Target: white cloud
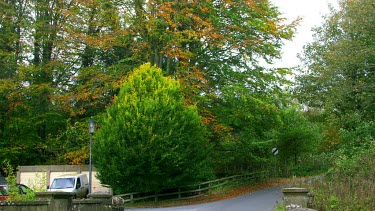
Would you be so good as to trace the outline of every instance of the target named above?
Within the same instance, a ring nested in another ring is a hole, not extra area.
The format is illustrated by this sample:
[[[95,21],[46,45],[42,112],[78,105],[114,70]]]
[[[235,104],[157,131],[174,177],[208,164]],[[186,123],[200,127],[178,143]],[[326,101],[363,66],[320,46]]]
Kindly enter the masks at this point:
[[[303,19],[300,24],[297,28],[297,32],[293,40],[286,42],[282,50],[282,59],[275,61],[274,67],[291,67],[296,66],[301,64],[297,56],[298,53],[301,53],[305,44],[312,41],[312,27],[321,25],[323,20],[323,16],[329,14],[329,9],[328,5],[331,4],[336,7],[338,5],[337,0],[270,0],[273,4],[277,6],[282,14],[282,17],[286,17],[289,23],[299,17]]]

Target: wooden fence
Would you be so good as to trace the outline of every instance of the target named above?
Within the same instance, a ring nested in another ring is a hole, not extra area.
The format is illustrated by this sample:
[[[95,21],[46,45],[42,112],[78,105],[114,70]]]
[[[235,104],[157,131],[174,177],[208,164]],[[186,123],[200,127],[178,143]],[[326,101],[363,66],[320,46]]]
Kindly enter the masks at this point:
[[[235,175],[227,177],[205,182],[199,184],[182,187],[170,189],[159,193],[149,193],[139,192],[129,193],[117,195],[114,197],[121,197],[123,200],[123,202],[130,202],[142,200],[150,199],[154,198],[155,202],[166,199],[185,199],[198,197],[202,196],[202,194],[207,192],[211,189],[226,185],[227,184],[232,181],[246,180],[249,181],[258,181],[267,177],[268,177],[268,172],[264,171],[265,172],[257,172],[249,174],[241,175]]]

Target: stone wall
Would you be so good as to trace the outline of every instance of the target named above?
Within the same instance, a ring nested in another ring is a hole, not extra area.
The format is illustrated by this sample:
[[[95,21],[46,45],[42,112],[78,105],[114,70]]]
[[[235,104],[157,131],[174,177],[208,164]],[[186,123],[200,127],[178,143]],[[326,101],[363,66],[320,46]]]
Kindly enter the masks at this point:
[[[87,199],[73,199],[73,193],[57,192],[42,192],[36,194],[37,201],[30,201],[10,202],[6,201],[0,202],[0,210],[3,211],[61,211],[112,211],[112,195],[105,193],[95,193],[89,194]]]

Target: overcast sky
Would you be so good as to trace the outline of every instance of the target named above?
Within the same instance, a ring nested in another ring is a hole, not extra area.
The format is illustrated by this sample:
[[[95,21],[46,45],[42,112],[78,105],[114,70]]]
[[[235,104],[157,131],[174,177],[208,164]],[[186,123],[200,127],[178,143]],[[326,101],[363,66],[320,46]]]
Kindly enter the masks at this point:
[[[327,15],[329,11],[328,5],[331,4],[337,8],[337,0],[270,0],[274,5],[278,6],[280,11],[283,15],[281,16],[286,18],[290,21],[297,19],[297,17],[301,17],[303,19],[297,29],[297,32],[293,41],[285,43],[282,52],[283,57],[280,61],[276,61],[274,66],[279,67],[292,67],[301,64],[298,58],[297,59],[297,54],[302,52],[304,43],[305,44],[312,41],[312,34],[311,29],[312,27],[321,25],[323,18],[322,16]]]

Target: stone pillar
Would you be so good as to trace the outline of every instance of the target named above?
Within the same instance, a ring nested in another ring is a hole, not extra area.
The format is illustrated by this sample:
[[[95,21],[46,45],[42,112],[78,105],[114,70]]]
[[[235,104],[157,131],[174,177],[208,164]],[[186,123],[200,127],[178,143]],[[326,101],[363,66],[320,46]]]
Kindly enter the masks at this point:
[[[283,188],[282,190],[284,197],[283,196],[284,204],[285,206],[292,205],[301,206],[299,207],[307,208],[308,204],[308,195],[309,189],[305,188],[295,188],[291,187],[293,188]]]
[[[50,201],[50,203],[48,207],[48,211],[57,211],[57,210],[61,211],[70,210],[72,207],[72,201],[74,194],[75,193],[61,192],[38,192],[36,193],[35,193],[37,200],[46,200]]]

